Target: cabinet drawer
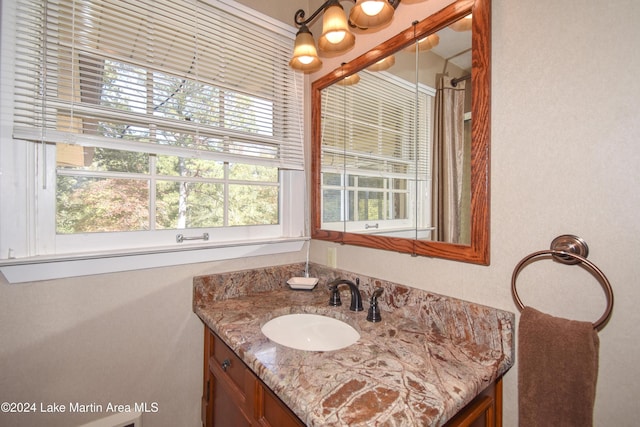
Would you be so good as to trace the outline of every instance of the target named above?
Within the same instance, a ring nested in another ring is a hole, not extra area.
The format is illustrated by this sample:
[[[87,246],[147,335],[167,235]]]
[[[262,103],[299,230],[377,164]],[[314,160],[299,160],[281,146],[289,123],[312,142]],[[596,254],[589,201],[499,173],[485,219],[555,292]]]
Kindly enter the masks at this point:
[[[208,367],[214,372],[221,372],[221,375],[231,381],[244,398],[245,394],[246,368],[244,364],[227,345],[222,342],[221,339],[214,334],[213,335],[213,354],[209,361],[210,365],[217,365]]]

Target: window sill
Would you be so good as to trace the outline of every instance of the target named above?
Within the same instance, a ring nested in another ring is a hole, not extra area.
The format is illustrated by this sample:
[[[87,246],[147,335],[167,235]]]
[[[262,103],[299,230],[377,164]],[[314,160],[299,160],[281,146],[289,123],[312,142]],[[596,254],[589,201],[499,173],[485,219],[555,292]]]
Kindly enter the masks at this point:
[[[70,256],[32,257],[28,258],[0,260],[0,271],[5,277],[9,283],[21,283],[127,271],[223,260],[253,256],[258,256],[300,251],[308,238],[302,238],[246,242],[213,246],[209,245],[194,245],[187,247],[129,252],[85,254]]]

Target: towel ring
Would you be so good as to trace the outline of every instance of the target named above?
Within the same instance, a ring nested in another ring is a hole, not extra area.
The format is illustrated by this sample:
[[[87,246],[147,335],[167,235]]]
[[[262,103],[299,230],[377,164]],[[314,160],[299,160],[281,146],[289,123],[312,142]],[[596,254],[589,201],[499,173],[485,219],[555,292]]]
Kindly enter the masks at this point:
[[[551,255],[556,261],[571,265],[582,263],[593,273],[597,276],[598,280],[605,290],[607,302],[607,306],[604,313],[597,321],[593,323],[594,329],[600,330],[607,321],[612,311],[614,298],[612,289],[608,279],[602,271],[594,264],[585,258],[588,256],[588,247],[585,241],[579,237],[572,235],[563,235],[557,237],[551,242],[550,249],[534,252],[524,257],[516,266],[512,275],[511,288],[514,299],[520,310],[524,309],[524,305],[518,295],[516,288],[516,280],[518,275],[524,266],[531,260],[544,255]]]

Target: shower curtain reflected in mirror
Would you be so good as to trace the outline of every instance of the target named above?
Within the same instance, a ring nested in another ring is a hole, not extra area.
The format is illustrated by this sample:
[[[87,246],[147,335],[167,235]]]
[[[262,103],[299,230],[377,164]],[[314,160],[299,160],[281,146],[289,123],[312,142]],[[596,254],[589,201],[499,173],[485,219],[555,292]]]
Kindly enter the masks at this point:
[[[433,169],[432,177],[433,191],[432,217],[435,228],[434,240],[453,243],[466,243],[469,233],[465,228],[468,227],[468,213],[465,209],[466,201],[462,197],[465,178],[465,170],[470,165],[465,144],[465,81],[458,81],[454,87],[452,83],[453,77],[441,76],[438,80],[435,101],[434,122]],[[468,172],[465,179],[469,179]]]

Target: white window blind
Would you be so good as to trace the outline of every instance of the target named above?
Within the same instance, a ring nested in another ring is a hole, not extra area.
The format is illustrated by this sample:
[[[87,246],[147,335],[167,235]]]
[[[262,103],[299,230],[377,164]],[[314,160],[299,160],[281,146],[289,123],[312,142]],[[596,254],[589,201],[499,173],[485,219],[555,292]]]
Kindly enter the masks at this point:
[[[218,2],[206,3],[194,0],[101,0],[19,0],[17,15],[16,72],[14,138],[31,141],[68,144],[271,166],[288,169],[303,169],[302,122],[303,85],[301,75],[290,70],[287,64],[293,36],[255,22],[251,25]]]
[[[347,86],[333,85],[322,91],[322,159],[323,171],[339,173],[344,170],[377,176],[401,176],[409,179],[426,180],[430,175],[430,119],[434,93],[432,89],[415,85],[386,73],[380,73],[363,71],[357,84]]]

